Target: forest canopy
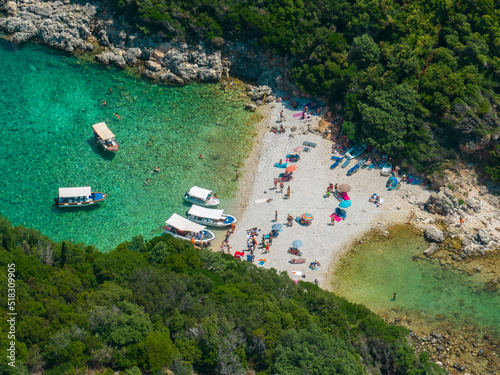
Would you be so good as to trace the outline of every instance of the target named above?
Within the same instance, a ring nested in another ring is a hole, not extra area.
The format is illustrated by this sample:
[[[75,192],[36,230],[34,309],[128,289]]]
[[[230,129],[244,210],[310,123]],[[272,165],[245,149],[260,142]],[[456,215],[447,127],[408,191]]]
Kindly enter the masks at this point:
[[[266,270],[227,255],[196,249],[190,243],[165,235],[146,241],[140,236],[122,244],[109,253],[98,252],[94,247],[65,241],[56,243],[34,230],[12,226],[7,219],[0,217],[0,281],[7,286],[8,270],[14,263],[16,288],[15,309],[17,316],[15,338],[16,368],[9,366],[7,356],[0,357],[0,374],[21,375],[43,371],[46,375],[84,374],[88,367],[110,375],[117,371],[124,375],[163,374],[168,368],[176,375],[207,374],[246,374],[248,368],[260,375],[271,374],[351,375],[371,373],[392,374],[444,374],[443,370],[428,361],[427,352],[417,357],[407,341],[408,330],[387,323],[363,306],[350,303],[307,282],[294,283],[289,277],[274,270]],[[4,298],[0,325],[3,332],[8,331],[6,302]],[[0,348],[5,354],[10,343],[6,335],[0,335]]]
[[[257,45],[293,60],[290,75],[299,88],[312,95],[329,97],[331,104],[342,104],[344,120],[349,121],[348,135],[357,141],[369,143],[381,152],[406,159],[419,169],[436,167],[442,159],[457,156],[458,146],[471,142],[487,142],[490,150],[495,147],[500,130],[497,108],[499,101],[500,45],[499,0],[466,1],[462,0],[445,2],[434,0],[401,1],[361,0],[195,0],[118,0],[118,8],[146,30],[159,31],[171,37],[189,40],[239,40]],[[497,174],[490,172],[497,167],[491,163],[487,172],[496,180]],[[479,156],[489,158],[486,150]]]

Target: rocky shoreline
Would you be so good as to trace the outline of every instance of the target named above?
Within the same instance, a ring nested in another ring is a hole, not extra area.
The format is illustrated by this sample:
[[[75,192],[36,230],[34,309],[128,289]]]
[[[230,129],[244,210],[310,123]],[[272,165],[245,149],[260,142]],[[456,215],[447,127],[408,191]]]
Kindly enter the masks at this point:
[[[72,1],[0,0],[0,29],[7,34],[6,39],[18,44],[34,41],[72,53],[92,55],[100,63],[124,68],[129,67],[136,67],[143,76],[156,81],[174,85],[184,85],[194,81],[203,82],[216,82],[231,74],[240,78],[282,87],[286,84],[291,95],[305,95],[284,78],[288,65],[284,59],[247,44],[236,42],[208,42],[189,47],[186,43],[171,41],[161,35],[152,36],[144,34],[138,27],[127,23],[124,16],[115,16],[112,9],[107,9],[105,3]],[[264,92],[269,103],[272,94],[267,86],[254,92]],[[251,95],[256,105],[263,104],[264,95]],[[249,110],[254,110],[254,106],[248,106]]]

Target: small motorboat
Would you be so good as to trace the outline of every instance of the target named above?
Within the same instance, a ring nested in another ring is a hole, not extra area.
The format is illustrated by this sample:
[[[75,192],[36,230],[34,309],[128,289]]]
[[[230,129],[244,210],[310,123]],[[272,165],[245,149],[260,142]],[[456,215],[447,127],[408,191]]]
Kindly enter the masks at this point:
[[[346,158],[350,159],[354,158],[358,156],[366,150],[367,146],[365,145],[355,145],[345,153]]]
[[[104,122],[102,122],[92,125],[94,133],[96,140],[105,150],[113,153],[117,152],[120,146],[115,140],[115,136],[110,130]]]
[[[392,163],[389,162],[384,165],[381,171],[381,175],[387,176],[391,174],[392,172]]]
[[[224,210],[212,209],[199,206],[193,204],[189,211],[187,213],[187,218],[192,221],[196,223],[209,226],[220,227],[227,227],[238,221],[234,216],[224,214],[223,211]]]
[[[92,192],[90,185],[85,187],[73,187],[59,188],[59,196],[53,199],[57,207],[80,207],[89,206],[102,201],[108,196],[104,193],[96,192]]]
[[[209,244],[215,237],[214,233],[206,229],[206,227],[193,222],[184,218],[179,215],[174,213],[166,222],[166,225],[163,226],[164,231],[166,234],[170,234],[176,238],[191,241],[194,239],[194,244]]]
[[[217,206],[220,202],[216,195],[211,193],[212,191],[198,187],[194,186],[189,191],[185,193],[184,199],[189,202],[199,205],[209,207],[213,207]]]
[[[291,247],[288,249],[288,253],[298,256],[302,256],[302,252],[297,249],[298,248]]]
[[[288,262],[290,263],[293,264],[302,264],[306,262],[306,259],[302,258],[298,258],[300,259],[292,259]]]

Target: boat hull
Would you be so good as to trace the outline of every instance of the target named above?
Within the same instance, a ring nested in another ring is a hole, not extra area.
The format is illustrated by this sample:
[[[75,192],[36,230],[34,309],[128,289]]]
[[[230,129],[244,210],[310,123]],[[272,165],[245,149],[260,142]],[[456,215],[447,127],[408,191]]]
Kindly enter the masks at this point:
[[[211,219],[195,217],[191,215],[187,215],[187,219],[196,223],[207,226],[218,227],[228,227],[237,222],[237,220],[234,216],[230,215],[222,215],[223,218],[225,218],[224,222],[216,222]]]
[[[195,244],[199,245],[202,244],[210,244],[212,240],[213,241],[215,237],[214,233],[208,230],[203,230],[203,237],[200,239],[195,239]],[[164,232],[173,236],[173,237],[191,242],[191,237],[182,236],[178,234],[171,231],[168,226],[164,226]]]
[[[93,192],[94,198],[87,200],[82,200],[83,197],[65,198],[55,198],[55,203],[57,207],[65,208],[76,207],[81,207],[90,206],[102,202],[107,196],[106,194],[98,192]]]
[[[112,153],[116,153],[118,151],[120,146],[119,145],[113,137],[113,140],[111,140],[115,143],[111,145],[107,145],[106,142],[95,133],[94,132],[94,136],[97,142],[104,150]]]
[[[213,197],[212,196],[208,202],[200,200],[196,198],[189,196],[185,196],[184,199],[188,202],[198,205],[208,207],[215,207],[219,205],[220,203],[221,202],[217,199]]]

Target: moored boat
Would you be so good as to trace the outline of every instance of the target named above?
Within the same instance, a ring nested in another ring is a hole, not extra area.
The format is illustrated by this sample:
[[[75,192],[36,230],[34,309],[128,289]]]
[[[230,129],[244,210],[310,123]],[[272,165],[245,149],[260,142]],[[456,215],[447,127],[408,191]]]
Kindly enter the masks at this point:
[[[356,145],[354,146],[346,152],[345,157],[349,159],[350,159],[354,158],[358,156],[366,150],[367,146],[363,145]]]
[[[117,152],[119,148],[119,144],[115,141],[115,136],[103,121],[92,126],[94,131],[94,135],[97,141],[105,150],[113,153]]]
[[[89,206],[102,201],[108,196],[104,193],[98,192],[92,192],[90,186],[85,187],[73,187],[59,188],[59,193],[58,197],[53,199],[55,203],[58,207],[78,207]]]
[[[199,205],[209,207],[213,207],[217,206],[220,202],[216,195],[217,194],[212,194],[212,191],[195,186],[185,193],[184,199],[189,202]]]
[[[163,228],[165,233],[170,234],[176,238],[191,241],[194,239],[195,244],[209,244],[215,237],[214,233],[206,229],[206,227],[193,222],[184,218],[179,215],[174,213],[166,222],[166,224]]]
[[[206,208],[195,205],[193,205],[187,213],[187,218],[192,221],[204,225],[218,227],[227,227],[238,221],[234,216],[225,214],[224,215],[223,210]]]

